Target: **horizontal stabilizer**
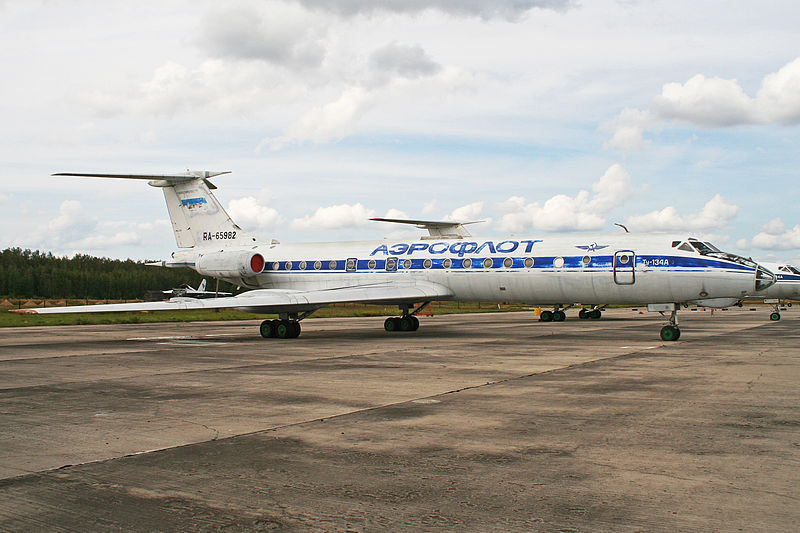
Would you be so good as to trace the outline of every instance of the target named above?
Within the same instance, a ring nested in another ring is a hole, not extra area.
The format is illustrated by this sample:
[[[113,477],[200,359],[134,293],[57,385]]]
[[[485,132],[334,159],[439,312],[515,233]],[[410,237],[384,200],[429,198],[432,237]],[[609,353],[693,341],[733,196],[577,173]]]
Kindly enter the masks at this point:
[[[413,225],[420,229],[427,229],[430,235],[422,239],[454,239],[470,237],[472,236],[464,226],[468,224],[475,224],[483,221],[460,222],[440,221],[431,221],[381,218],[372,218],[369,220],[403,224]]]
[[[55,176],[88,177],[148,180],[156,182],[165,182],[168,184],[174,184],[197,179],[201,179],[205,181],[209,189],[217,189],[214,185],[207,181],[209,178],[230,173],[232,171],[187,171],[183,173],[171,174],[119,174],[97,173],[56,173],[51,175]]]

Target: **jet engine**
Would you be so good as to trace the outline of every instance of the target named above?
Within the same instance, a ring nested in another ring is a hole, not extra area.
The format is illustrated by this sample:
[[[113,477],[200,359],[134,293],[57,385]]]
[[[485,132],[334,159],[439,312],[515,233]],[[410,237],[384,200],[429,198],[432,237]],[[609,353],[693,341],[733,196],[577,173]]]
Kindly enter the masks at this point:
[[[195,268],[197,272],[203,275],[219,278],[242,277],[261,273],[264,269],[265,265],[264,257],[260,253],[249,251],[222,251],[204,253],[197,258]]]

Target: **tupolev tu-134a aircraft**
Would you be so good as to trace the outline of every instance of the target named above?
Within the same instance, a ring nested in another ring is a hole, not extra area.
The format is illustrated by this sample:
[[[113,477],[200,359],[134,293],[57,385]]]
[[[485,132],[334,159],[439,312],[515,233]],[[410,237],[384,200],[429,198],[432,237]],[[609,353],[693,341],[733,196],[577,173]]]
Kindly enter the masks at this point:
[[[63,173],[54,175],[148,180],[150,185],[163,190],[178,247],[167,260],[155,264],[168,268],[189,267],[202,274],[252,289],[235,296],[204,299],[174,298],[169,301],[40,308],[21,311],[32,313],[79,313],[92,312],[232,308],[260,314],[278,314],[279,319],[262,321],[259,331],[263,337],[294,338],[300,334],[300,321],[326,305],[350,302],[399,306],[400,316],[385,319],[385,331],[416,331],[420,325],[416,314],[435,300],[552,304],[553,311],[543,311],[542,320],[564,321],[564,310],[578,302],[591,305],[580,310],[580,317],[598,318],[605,305],[648,303],[648,310],[668,313],[668,322],[661,330],[662,341],[678,340],[677,310],[682,303],[712,304],[727,299],[737,300],[775,284],[775,275],[751,260],[724,252],[698,240],[661,234],[575,234],[474,238],[462,223],[387,219],[372,220],[413,225],[430,233],[417,241],[399,240],[289,244],[263,240],[243,231],[233,222],[211,191],[217,188],[208,179],[228,172],[188,171],[180,174],[158,175]]]

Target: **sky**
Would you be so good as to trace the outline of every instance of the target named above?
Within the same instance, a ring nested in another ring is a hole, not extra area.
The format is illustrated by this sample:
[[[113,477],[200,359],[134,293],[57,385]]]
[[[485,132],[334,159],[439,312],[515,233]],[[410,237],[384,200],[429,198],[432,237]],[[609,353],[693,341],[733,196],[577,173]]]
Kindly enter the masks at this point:
[[[545,235],[556,232],[618,232],[617,222],[634,231],[667,231],[710,240],[718,247],[762,260],[800,263],[800,36],[800,4],[795,1],[573,0],[332,0],[162,1],[0,0],[0,113],[0,213],[5,235],[0,244],[64,254],[84,253],[115,258],[162,259],[176,248],[161,192],[140,182],[50,176],[55,172],[172,173],[190,170],[233,171],[214,179],[219,199],[240,227],[268,239],[295,242],[415,238],[420,230],[367,220],[372,217],[486,222],[469,227],[474,235]]]

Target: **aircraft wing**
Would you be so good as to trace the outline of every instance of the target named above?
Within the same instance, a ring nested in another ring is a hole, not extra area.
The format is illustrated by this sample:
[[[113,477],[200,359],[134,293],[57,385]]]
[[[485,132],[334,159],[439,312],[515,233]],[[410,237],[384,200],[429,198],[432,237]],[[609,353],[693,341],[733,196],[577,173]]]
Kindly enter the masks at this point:
[[[450,289],[440,284],[423,281],[409,281],[407,282],[379,283],[357,286],[308,291],[276,289],[259,289],[246,292],[236,296],[203,299],[189,298],[173,298],[166,301],[35,308],[10,310],[14,312],[24,314],[49,314],[181,310],[237,308],[250,312],[264,314],[312,310],[337,303],[398,304],[448,299],[454,295]]]

